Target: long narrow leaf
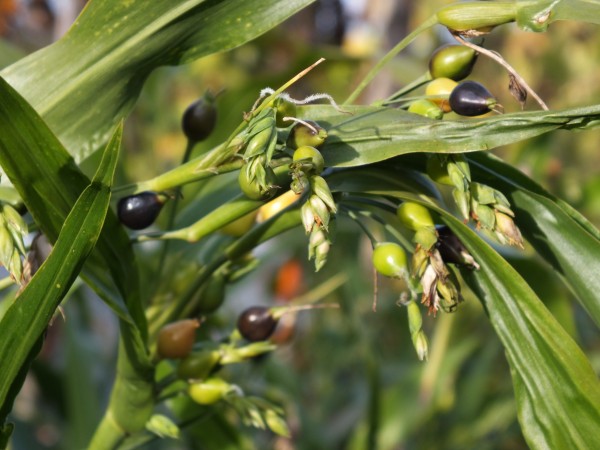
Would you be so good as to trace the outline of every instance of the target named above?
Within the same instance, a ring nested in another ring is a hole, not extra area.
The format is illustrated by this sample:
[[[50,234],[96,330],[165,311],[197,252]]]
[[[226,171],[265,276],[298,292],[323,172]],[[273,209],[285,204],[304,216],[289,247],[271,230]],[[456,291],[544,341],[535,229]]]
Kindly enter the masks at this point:
[[[73,155],[80,161],[104,143],[115,124],[128,114],[137,98],[146,78],[152,70],[160,66],[184,63],[212,53],[224,51],[240,45],[264,33],[315,0],[226,0],[216,1],[194,0],[91,0],[69,32],[56,43],[24,59],[4,70],[0,74],[28,100],[46,121]]]
[[[34,356],[32,350],[39,341],[60,303],[77,277],[86,259],[93,249],[100,234],[109,205],[110,191],[120,145],[121,129],[119,129],[107,147],[105,153],[94,180],[83,192],[66,220],[52,252],[17,299],[7,311],[0,323],[0,405],[6,405],[7,399],[11,404],[16,393],[14,383],[16,377]],[[4,422],[5,417],[0,417],[0,421]]]
[[[493,327],[504,345],[512,373],[523,432],[530,446],[537,449],[572,448],[594,448],[597,441],[597,427],[600,422],[600,386],[597,376],[582,351],[516,271],[476,234],[457,219],[435,205],[432,200],[420,195],[402,191],[392,190],[383,183],[378,183],[371,177],[361,178],[360,172],[350,171],[349,175],[339,172],[330,178],[332,187],[339,185],[356,192],[392,196],[400,199],[421,202],[438,211],[482,267],[477,271],[464,271],[463,276],[482,301]]]
[[[594,448],[597,443],[597,431],[600,420],[600,386],[597,376],[582,351],[558,323],[516,271],[490,247],[457,219],[446,216],[445,220],[466,246],[481,266],[481,270],[462,273],[465,279],[483,302],[493,327],[504,345],[511,369],[518,407],[519,418],[524,435],[532,449],[576,448]]]
[[[4,80],[0,79],[0,165],[12,182],[32,215],[51,242],[55,241],[66,218],[78,197],[90,181],[78,168],[71,157],[44,122],[19,94],[10,87]],[[107,303],[126,321],[133,322],[132,312],[137,323],[143,327],[143,314],[135,298],[138,286],[134,255],[127,235],[113,213],[109,211],[98,248],[90,257],[84,269],[83,276]]]
[[[478,118],[467,120],[433,120],[398,109],[363,106],[344,106],[348,113],[344,114],[330,106],[315,105],[302,107],[299,112],[299,116],[317,121],[327,129],[328,137],[321,149],[328,166],[358,166],[381,161],[400,155],[418,152],[458,153],[486,150],[531,138],[558,129],[590,129],[600,126],[600,105],[554,111],[524,112],[506,114],[485,118]]]
[[[485,155],[473,155],[471,159],[477,162],[472,165],[474,177],[498,189],[507,195],[513,205],[517,215],[516,219],[523,234],[535,248],[562,276],[567,284],[596,323],[600,326],[600,254],[600,232],[579,214],[575,214],[572,208],[556,199],[520,172],[499,160]]]

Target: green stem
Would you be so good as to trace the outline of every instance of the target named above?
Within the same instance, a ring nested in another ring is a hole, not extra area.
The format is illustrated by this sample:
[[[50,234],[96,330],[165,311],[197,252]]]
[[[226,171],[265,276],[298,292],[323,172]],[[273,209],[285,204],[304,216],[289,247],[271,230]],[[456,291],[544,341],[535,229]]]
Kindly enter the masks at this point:
[[[0,291],[4,289],[14,285],[15,283],[15,281],[9,276],[6,277],[0,280]]]
[[[232,243],[215,259],[201,269],[194,281],[186,290],[177,303],[172,306],[168,313],[164,314],[158,319],[153,321],[150,325],[150,331],[151,341],[157,331],[165,324],[173,320],[183,310],[212,275],[212,274],[231,261],[236,259],[247,253],[259,244],[268,240],[290,229],[298,226],[301,222],[299,211],[297,208],[290,210],[285,210],[277,214],[268,220],[258,225],[241,237]]]
[[[348,275],[343,273],[339,273],[308,292],[291,300],[290,305],[303,305],[315,303],[329,295],[348,281]]]
[[[350,104],[354,102],[366,87],[370,83],[386,64],[411,43],[419,34],[438,23],[437,16],[433,15],[403,39],[382,58],[368,73],[357,87],[344,102],[344,104]]]
[[[450,337],[455,317],[455,314],[442,314],[437,320],[434,335],[431,342],[428,362],[423,371],[420,386],[420,397],[424,405],[428,405],[431,400],[436,382],[438,380],[445,354],[450,342]]]
[[[181,197],[182,188],[180,184],[176,189],[172,203],[168,212],[167,227],[168,231],[172,229],[174,225],[178,207]],[[166,259],[169,251],[170,241],[166,240],[163,244],[160,253],[155,278],[155,292],[160,284],[161,275],[164,269]],[[196,142],[188,139],[182,160],[180,166],[186,164],[189,160],[192,151]]]
[[[427,83],[432,79],[429,70],[399,90],[386,99],[377,101],[371,104],[374,106],[384,106],[391,103],[395,103],[398,99]]]
[[[119,343],[119,350],[117,364],[117,372],[108,407],[102,420],[93,437],[88,448],[92,450],[103,450],[116,448],[123,439],[130,435],[143,429],[151,416],[154,406],[154,368],[145,348],[140,348],[139,336],[135,335],[134,331],[129,323],[121,321],[120,326],[121,335]]]
[[[228,224],[259,208],[265,202],[258,200],[251,200],[243,195],[239,196],[220,206],[215,209],[190,226],[176,230],[140,235],[135,238],[135,242],[142,242],[150,240],[171,240],[169,239],[183,240],[189,242],[196,242],[207,235],[216,231]],[[278,179],[287,175],[289,168],[287,164],[289,160],[285,159],[282,165],[274,168],[275,175]]]
[[[152,179],[137,183],[126,185],[113,189],[113,193],[118,193],[123,196],[137,193],[145,191],[152,191],[159,192],[166,191],[197,181],[239,169],[242,165],[242,159],[233,161],[213,167],[205,167],[205,163],[200,164],[200,160],[205,160],[201,156],[160,175]],[[221,146],[211,151],[220,150]]]
[[[375,248],[375,244],[377,243],[377,240],[367,227],[366,227],[364,223],[360,221],[357,215],[352,209],[348,209],[347,212],[348,216],[357,224],[369,239],[373,248]]]

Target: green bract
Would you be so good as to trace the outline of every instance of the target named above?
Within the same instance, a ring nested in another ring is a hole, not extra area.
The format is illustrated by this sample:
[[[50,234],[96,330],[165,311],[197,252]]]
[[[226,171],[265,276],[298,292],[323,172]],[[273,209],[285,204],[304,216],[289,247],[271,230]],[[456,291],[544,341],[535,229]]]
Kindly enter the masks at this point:
[[[272,169],[268,165],[265,170],[266,188],[261,187],[261,185],[257,177],[251,179],[246,168],[241,168],[238,178],[238,182],[241,190],[247,197],[253,200],[266,200],[273,197],[277,189],[275,185],[276,177]]]
[[[373,251],[372,258],[372,262],[375,269],[381,274],[390,277],[403,277],[407,269],[407,257],[405,252],[401,246],[392,242],[385,242],[381,243],[377,243]]]
[[[440,9],[436,14],[438,22],[452,30],[459,31],[465,31],[476,30],[482,32],[488,32],[495,26],[515,21],[517,13],[517,2],[499,1],[485,2],[475,1],[461,3],[451,4]]]

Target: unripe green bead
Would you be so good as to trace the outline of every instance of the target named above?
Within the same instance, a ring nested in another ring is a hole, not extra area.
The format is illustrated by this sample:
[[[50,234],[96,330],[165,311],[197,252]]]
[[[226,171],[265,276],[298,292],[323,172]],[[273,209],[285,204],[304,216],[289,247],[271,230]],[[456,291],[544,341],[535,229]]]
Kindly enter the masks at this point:
[[[294,152],[293,157],[293,162],[297,162],[306,161],[312,164],[312,169],[308,172],[319,174],[323,171],[325,162],[323,157],[321,153],[315,148],[310,146],[301,146]]]
[[[220,359],[220,354],[218,350],[210,350],[202,350],[191,354],[181,361],[177,369],[177,374],[179,378],[186,379],[205,379],[211,372],[218,363]]]
[[[428,209],[420,204],[412,202],[404,202],[397,208],[397,215],[403,224],[408,228],[414,231],[424,228],[434,228],[434,222]]]
[[[435,103],[429,100],[425,99],[420,99],[411,103],[407,111],[432,119],[439,120],[443,118],[444,114],[443,110]]]
[[[310,127],[300,122],[296,123],[290,132],[286,144],[289,148],[296,149],[303,146],[307,146],[318,147],[323,144],[327,136],[327,132],[315,122],[311,121],[304,121],[312,127]]]
[[[450,177],[448,173],[447,166],[447,161],[441,159],[437,157],[429,157],[426,162],[426,171],[428,176],[435,182],[446,185],[453,185],[452,179]]]
[[[471,72],[477,57],[477,53],[472,49],[468,47],[460,45],[448,45],[439,48],[433,53],[429,62],[429,71],[432,78],[438,78],[442,77],[449,78],[456,81],[459,81],[467,77]]]
[[[190,396],[196,403],[204,405],[214,404],[223,398],[232,388],[232,386],[220,378],[210,378],[201,382],[191,383],[188,388],[188,393]]]
[[[382,243],[377,243],[373,251],[372,260],[374,268],[381,274],[385,276],[398,278],[403,277],[406,272],[407,262],[407,257],[403,248],[398,244],[391,242],[384,242]]]
[[[286,128],[294,122],[284,120],[285,117],[296,117],[297,108],[296,104],[293,103],[280,97],[274,100],[270,105],[275,109],[276,113],[276,126],[280,128]]]

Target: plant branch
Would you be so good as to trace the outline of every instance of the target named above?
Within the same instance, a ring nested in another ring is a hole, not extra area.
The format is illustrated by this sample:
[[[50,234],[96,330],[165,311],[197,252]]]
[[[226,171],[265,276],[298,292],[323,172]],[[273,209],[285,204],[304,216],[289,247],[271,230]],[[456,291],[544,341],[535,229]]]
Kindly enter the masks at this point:
[[[419,34],[438,23],[435,15],[425,21],[412,32],[403,39],[394,47],[373,67],[356,88],[345,101],[344,104],[349,104],[353,103],[367,86],[388,62],[392,59],[401,51],[409,45]]]
[[[459,34],[452,33],[453,37],[460,43],[492,59],[504,67],[531,96],[536,100],[543,110],[549,110],[548,106],[545,103],[538,95],[516,71],[512,66],[497,53],[486,49],[463,39]]]

